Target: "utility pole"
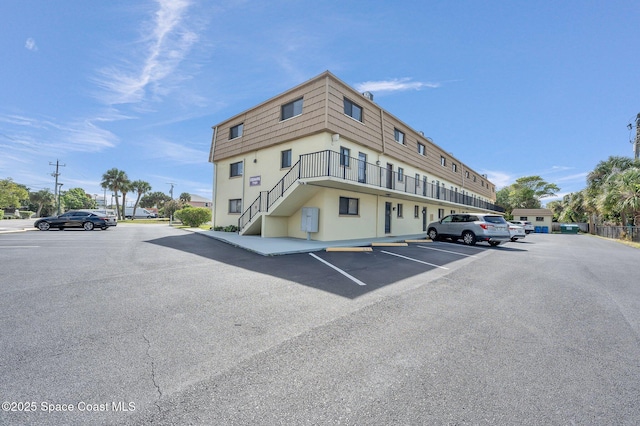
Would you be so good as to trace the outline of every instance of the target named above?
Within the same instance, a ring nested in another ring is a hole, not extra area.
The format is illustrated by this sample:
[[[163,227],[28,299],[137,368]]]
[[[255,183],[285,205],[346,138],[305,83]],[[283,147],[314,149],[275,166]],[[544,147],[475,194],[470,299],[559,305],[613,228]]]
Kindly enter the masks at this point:
[[[55,177],[54,196],[55,201],[56,199],[57,205],[57,215],[60,215],[60,211],[59,192],[58,176],[60,175],[59,171],[59,167],[64,167],[67,165],[63,164],[59,164],[59,160],[56,160],[55,167],[56,165],[56,169],[55,173],[50,174]],[[49,162],[49,165],[54,165],[53,163]]]
[[[638,113],[636,119],[636,134],[634,148],[634,159],[638,159],[640,155],[640,113]]]
[[[171,185],[170,192],[170,196],[173,201],[173,190],[175,183],[166,183],[170,185]]]
[[[172,201],[173,199],[173,190],[175,183],[167,183],[167,184],[171,185],[170,192],[170,197]],[[169,221],[170,226],[172,225],[173,221],[173,212],[170,216],[170,223]]]

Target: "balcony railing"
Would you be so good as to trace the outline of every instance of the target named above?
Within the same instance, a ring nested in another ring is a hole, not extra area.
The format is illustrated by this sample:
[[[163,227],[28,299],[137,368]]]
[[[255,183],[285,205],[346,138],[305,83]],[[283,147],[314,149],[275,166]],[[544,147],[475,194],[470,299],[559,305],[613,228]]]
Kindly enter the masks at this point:
[[[427,182],[426,179],[417,179],[412,176],[402,175],[395,171],[351,157],[346,156],[334,151],[327,150],[313,153],[301,155],[299,160],[279,182],[269,191],[262,191],[258,197],[245,211],[239,219],[238,226],[241,231],[259,212],[266,212],[278,199],[282,197],[288,188],[299,179],[323,177],[331,177],[361,184],[424,197],[430,200],[440,200],[491,211],[504,212],[504,208],[470,195],[463,194],[436,184]]]

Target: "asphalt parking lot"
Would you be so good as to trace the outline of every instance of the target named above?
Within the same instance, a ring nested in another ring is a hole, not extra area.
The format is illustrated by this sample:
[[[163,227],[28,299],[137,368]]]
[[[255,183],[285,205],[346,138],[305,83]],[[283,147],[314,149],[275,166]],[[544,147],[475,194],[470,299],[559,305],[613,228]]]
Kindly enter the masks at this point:
[[[587,235],[530,235],[523,241],[493,248],[481,244],[471,247],[449,242],[413,243],[405,247],[374,247],[372,252],[320,252],[271,257],[261,256],[194,233],[158,225],[121,225],[107,231],[38,231],[0,235],[0,399],[16,406],[0,413],[0,424],[581,424],[635,424],[639,422],[640,295],[634,266],[639,258],[638,250]]]

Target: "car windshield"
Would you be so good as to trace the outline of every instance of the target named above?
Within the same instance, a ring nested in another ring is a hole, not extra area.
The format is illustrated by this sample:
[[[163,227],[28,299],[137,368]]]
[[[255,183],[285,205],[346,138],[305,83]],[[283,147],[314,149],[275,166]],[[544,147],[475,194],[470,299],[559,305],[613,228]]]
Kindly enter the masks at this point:
[[[487,222],[492,223],[497,223],[502,224],[506,223],[505,219],[501,216],[484,216],[484,220]]]

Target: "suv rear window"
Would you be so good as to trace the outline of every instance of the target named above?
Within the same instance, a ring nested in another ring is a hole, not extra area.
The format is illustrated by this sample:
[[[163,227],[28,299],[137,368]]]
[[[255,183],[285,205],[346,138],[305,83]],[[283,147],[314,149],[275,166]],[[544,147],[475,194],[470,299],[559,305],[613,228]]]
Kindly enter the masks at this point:
[[[501,224],[506,223],[506,222],[502,216],[484,216],[484,221],[491,223],[499,223]]]

